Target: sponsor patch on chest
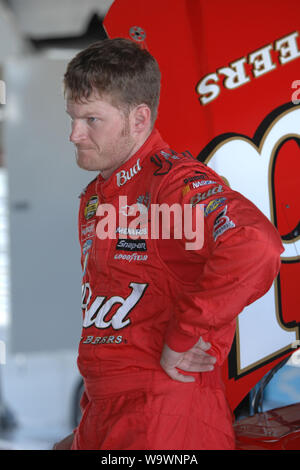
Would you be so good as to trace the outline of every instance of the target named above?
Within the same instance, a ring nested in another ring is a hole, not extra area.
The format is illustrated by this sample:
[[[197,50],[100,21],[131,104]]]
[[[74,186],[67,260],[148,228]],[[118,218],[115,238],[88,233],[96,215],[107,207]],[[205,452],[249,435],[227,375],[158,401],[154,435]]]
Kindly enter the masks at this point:
[[[145,240],[119,239],[117,243],[116,248],[117,250],[130,251],[147,251],[147,247],[146,242]]]

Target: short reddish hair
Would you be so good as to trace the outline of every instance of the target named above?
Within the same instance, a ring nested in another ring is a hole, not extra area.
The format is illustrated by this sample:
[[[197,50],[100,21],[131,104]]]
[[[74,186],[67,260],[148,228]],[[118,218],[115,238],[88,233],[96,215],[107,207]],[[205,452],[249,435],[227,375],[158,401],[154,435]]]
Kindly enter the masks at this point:
[[[113,105],[127,111],[131,108],[142,103],[148,105],[151,111],[152,126],[156,120],[159,101],[161,74],[156,60],[146,49],[142,49],[138,44],[130,40],[121,38],[103,40],[92,44],[80,52],[69,62],[64,77],[64,87],[73,101],[87,100],[95,90],[100,96],[105,95],[109,96]]]

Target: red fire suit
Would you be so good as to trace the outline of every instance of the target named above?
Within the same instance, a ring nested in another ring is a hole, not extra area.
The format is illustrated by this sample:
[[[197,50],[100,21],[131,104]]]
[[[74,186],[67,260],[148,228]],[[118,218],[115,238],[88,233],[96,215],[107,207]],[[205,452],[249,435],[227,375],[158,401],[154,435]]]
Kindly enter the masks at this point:
[[[83,416],[74,436],[73,449],[105,449],[114,450],[137,449],[164,450],[209,449],[234,449],[234,439],[231,414],[228,407],[220,374],[220,367],[230,351],[235,331],[235,319],[245,306],[262,296],[271,286],[279,270],[282,247],[278,233],[265,216],[248,200],[233,190],[212,170],[196,160],[187,152],[176,154],[162,139],[155,129],[139,151],[113,173],[108,180],[103,180],[100,175],[89,184],[81,197],[79,216],[79,231],[83,272],[82,302],[83,314],[83,329],[79,346],[78,367],[84,379],[85,391],[81,401]],[[180,352],[190,349],[201,337],[212,344],[209,353],[218,358],[213,372],[193,373],[196,380],[192,383],[181,383],[170,379],[160,366],[160,356],[165,342],[174,350]],[[188,250],[186,244],[192,237],[183,231],[175,236],[175,230],[184,225],[185,207],[190,207],[190,220],[204,236],[203,245]],[[165,204],[165,208],[173,206],[178,212],[166,222],[161,212],[151,211]],[[197,208],[200,204],[203,211],[202,219],[197,219]],[[170,238],[163,230],[170,227]],[[141,213],[144,217],[143,223],[138,224]],[[137,206],[141,212],[133,211]]]

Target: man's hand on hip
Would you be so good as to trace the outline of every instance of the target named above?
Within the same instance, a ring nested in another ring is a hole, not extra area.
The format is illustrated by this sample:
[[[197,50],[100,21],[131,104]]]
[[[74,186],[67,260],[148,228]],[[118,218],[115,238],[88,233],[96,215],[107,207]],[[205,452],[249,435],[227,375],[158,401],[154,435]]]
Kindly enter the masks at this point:
[[[184,352],[178,352],[171,350],[165,343],[161,357],[160,364],[164,371],[173,379],[182,382],[192,382],[196,380],[193,376],[181,374],[177,369],[178,368],[186,372],[205,372],[213,370],[216,359],[207,353],[211,346],[210,343],[204,342],[201,337],[198,342],[189,350]]]

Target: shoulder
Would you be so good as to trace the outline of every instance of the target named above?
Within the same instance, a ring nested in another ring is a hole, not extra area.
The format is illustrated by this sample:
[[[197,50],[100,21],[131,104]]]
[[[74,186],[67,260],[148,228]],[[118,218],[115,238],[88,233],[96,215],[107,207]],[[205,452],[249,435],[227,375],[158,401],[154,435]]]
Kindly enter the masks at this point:
[[[220,185],[224,186],[230,191],[227,181],[206,165],[193,157],[189,151],[181,153],[170,153],[167,155],[156,154],[151,157],[153,172],[154,176],[161,176],[159,190],[160,198],[165,199],[176,197],[178,201],[178,194],[185,200],[187,195],[191,196],[195,193],[201,193],[206,191],[213,186],[219,187]]]
[[[149,157],[149,161],[150,167],[154,176],[159,176],[163,177],[164,182],[176,182],[186,184],[210,178],[221,182],[225,182],[223,178],[206,165],[195,158],[192,155],[188,150],[180,153],[174,151],[170,149],[158,151]]]

